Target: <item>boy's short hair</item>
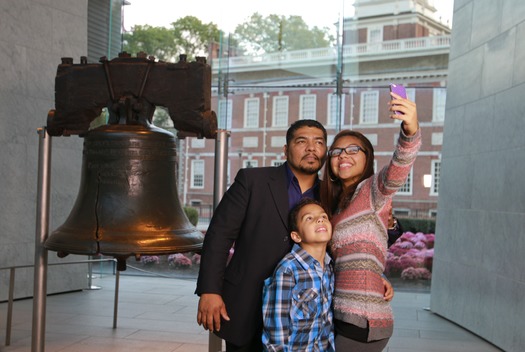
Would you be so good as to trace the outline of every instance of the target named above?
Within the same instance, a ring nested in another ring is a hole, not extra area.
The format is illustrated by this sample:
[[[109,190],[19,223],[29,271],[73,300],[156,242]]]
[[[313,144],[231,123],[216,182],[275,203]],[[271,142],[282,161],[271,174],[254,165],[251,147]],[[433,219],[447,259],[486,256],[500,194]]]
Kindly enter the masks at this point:
[[[326,213],[326,208],[318,201],[314,199],[310,198],[302,198],[290,211],[289,213],[288,222],[289,231],[290,233],[295,231],[296,233],[298,230],[298,215],[301,209],[305,206],[310,204],[314,204],[320,206]]]

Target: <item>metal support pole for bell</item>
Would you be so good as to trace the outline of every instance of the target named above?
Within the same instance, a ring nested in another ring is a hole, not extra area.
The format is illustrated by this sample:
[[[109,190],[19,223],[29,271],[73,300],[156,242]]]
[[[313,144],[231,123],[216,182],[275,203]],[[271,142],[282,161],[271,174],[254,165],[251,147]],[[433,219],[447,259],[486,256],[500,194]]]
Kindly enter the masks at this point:
[[[226,130],[218,130],[215,145],[215,175],[213,207],[215,209],[218,205],[223,195],[226,191],[227,185],[227,175],[228,153],[228,141],[230,134],[230,132]],[[209,352],[215,352],[222,351],[222,339],[211,332],[209,334]]]
[[[93,266],[91,261],[89,261],[88,264],[88,271],[87,280],[88,278],[87,290],[98,290],[102,288],[100,287],[92,284],[93,274]],[[93,259],[93,256],[91,256],[87,257],[91,260]]]
[[[47,132],[45,128],[38,128],[39,140],[39,150],[38,173],[36,225],[35,253],[34,274],[33,305],[32,336],[32,352],[43,352],[45,348],[46,299],[47,289],[47,276],[48,252],[44,247],[44,243],[48,235],[49,227],[50,172],[51,158],[51,137]]]
[[[226,191],[227,185],[227,175],[228,153],[228,140],[230,135],[230,131],[224,130],[218,130],[217,135],[216,141],[215,164],[215,175],[213,207],[215,209],[218,205],[223,195]]]

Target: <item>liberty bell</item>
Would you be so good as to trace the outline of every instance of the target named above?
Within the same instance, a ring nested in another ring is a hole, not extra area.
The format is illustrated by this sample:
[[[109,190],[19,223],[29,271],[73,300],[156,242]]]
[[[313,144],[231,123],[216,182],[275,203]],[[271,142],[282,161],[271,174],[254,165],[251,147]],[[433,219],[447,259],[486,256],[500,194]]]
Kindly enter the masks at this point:
[[[204,235],[189,222],[179,202],[176,180],[177,158],[175,136],[170,132],[152,125],[151,121],[156,104],[166,106],[175,126],[190,135],[213,137],[216,132],[216,116],[210,109],[211,71],[202,59],[189,64],[182,55],[178,64],[160,63],[142,56],[135,59],[124,53],[112,61],[101,59],[101,64],[87,64],[83,58],[80,65],[75,65],[68,59],[61,61],[56,80],[56,109],[49,112],[47,129],[50,135],[80,134],[84,139],[80,187],[75,204],[66,221],[51,234],[44,244],[46,248],[57,252],[60,257],[70,254],[93,255],[101,254],[116,257],[118,270],[125,270],[128,256],[154,255],[200,251]],[[108,122],[94,128],[90,126],[106,104],[109,115]]]

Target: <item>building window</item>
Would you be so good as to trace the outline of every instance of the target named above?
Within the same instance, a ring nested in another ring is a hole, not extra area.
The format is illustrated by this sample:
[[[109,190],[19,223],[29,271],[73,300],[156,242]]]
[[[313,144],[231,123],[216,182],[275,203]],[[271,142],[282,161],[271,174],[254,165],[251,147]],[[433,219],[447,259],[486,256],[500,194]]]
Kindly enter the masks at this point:
[[[257,148],[258,146],[258,137],[243,137],[243,147],[248,148]]]
[[[251,160],[243,160],[243,168],[251,168],[256,167],[258,166],[258,162],[257,160],[253,160],[249,159]]]
[[[289,96],[273,96],[273,127],[284,127],[288,126],[288,118],[289,100]]]
[[[191,138],[191,147],[194,148],[204,148],[205,146],[205,139],[203,138]]]
[[[432,160],[431,165],[432,182],[431,183],[430,194],[433,195],[438,195],[439,189],[440,174],[441,162],[440,160]]]
[[[360,123],[367,124],[374,124],[378,123],[378,113],[379,91],[365,91],[361,93],[360,118]]]
[[[409,217],[411,213],[410,209],[402,208],[394,208],[393,211],[393,215],[397,217]]]
[[[412,195],[412,191],[413,169],[412,168],[409,174],[405,184],[400,188],[396,194],[399,195]]]
[[[414,88],[406,88],[407,97],[410,101],[415,102],[416,102],[416,89]],[[396,120],[394,121],[398,122],[400,121]]]
[[[444,88],[435,88],[433,91],[433,121],[444,121],[445,117],[446,95],[446,89]]]
[[[337,94],[332,93],[327,96],[328,103],[327,122],[327,126],[337,126],[337,120],[338,112],[339,108],[338,103],[339,100]],[[340,126],[344,125],[345,103],[345,96],[343,93],[341,96],[341,110],[339,127]]]
[[[377,146],[378,142],[378,135],[374,133],[372,134],[370,134],[364,133],[364,135],[370,142],[373,146]]]
[[[283,165],[286,160],[272,160],[271,163],[272,166],[277,167]]]
[[[231,184],[231,161],[232,160],[228,159],[227,166],[227,188],[229,188]]]
[[[436,133],[432,133],[431,140],[431,144],[434,145],[442,145],[443,143],[443,133],[441,132],[434,132]]]
[[[371,27],[373,28],[368,28],[368,43],[379,43],[383,41],[383,31],[382,27]]]
[[[284,147],[285,144],[286,146],[286,137],[284,136],[272,136],[271,139],[271,147],[276,148],[280,148]]]
[[[300,98],[300,103],[299,118],[302,119],[311,119],[315,120],[316,118],[316,95],[310,94],[306,94],[308,95],[301,95]]]
[[[192,160],[191,181],[191,188],[195,188],[202,189],[204,188],[204,160]]]
[[[231,98],[226,100],[220,100],[218,106],[218,126],[219,128],[223,128],[227,130],[231,130],[232,126],[232,102]]]
[[[249,98],[245,100],[244,111],[244,128],[259,128],[259,98]]]

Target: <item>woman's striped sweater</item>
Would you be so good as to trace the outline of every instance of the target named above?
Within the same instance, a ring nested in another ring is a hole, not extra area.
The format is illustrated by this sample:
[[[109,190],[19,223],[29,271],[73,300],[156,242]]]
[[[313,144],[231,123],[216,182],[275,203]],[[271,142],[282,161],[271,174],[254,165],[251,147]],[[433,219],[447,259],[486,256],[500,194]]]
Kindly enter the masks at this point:
[[[368,340],[372,341],[391,337],[393,330],[393,315],[389,302],[384,300],[384,289],[381,277],[385,267],[387,252],[387,227],[392,198],[397,190],[405,184],[421,144],[421,133],[419,129],[414,136],[406,137],[402,130],[390,164],[377,173],[359,184],[347,207],[332,217],[333,232],[331,251],[335,264],[334,318],[353,324],[362,328],[369,328]]]

